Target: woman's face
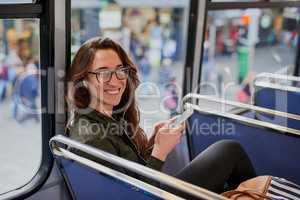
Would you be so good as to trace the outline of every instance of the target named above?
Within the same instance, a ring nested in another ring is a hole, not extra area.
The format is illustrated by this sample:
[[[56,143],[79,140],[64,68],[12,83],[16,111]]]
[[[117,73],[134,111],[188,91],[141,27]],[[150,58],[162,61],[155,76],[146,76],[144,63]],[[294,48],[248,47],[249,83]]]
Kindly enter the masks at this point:
[[[127,79],[119,80],[114,72],[109,81],[103,81],[98,75],[98,80],[96,74],[89,73],[88,80],[89,84],[93,87],[91,93],[92,98],[97,98],[96,100],[104,106],[110,108],[110,109],[119,104],[123,93],[126,87]],[[94,59],[90,67],[89,72],[107,72],[107,70],[115,70],[119,69],[123,66],[122,62],[117,53],[113,50],[109,49],[99,50],[95,53]],[[92,94],[96,92],[98,94]]]

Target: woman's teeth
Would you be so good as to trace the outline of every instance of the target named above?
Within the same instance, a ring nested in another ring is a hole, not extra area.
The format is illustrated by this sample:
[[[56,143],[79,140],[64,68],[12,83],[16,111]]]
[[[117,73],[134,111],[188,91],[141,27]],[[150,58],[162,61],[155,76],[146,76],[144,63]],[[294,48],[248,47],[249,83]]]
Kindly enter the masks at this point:
[[[105,90],[105,92],[109,94],[114,95],[118,94],[120,91],[120,89],[116,89],[112,90]]]

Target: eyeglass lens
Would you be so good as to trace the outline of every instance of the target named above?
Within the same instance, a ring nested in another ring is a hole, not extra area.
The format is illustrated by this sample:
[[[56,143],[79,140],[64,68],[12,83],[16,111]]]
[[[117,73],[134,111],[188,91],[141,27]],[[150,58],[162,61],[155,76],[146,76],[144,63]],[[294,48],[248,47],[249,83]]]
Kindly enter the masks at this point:
[[[97,74],[99,82],[100,80],[105,82],[110,81],[113,73],[115,73],[117,78],[120,80],[126,79],[128,75],[128,69],[126,68],[121,68],[123,69],[119,69],[114,71],[108,70],[102,71],[98,73]]]

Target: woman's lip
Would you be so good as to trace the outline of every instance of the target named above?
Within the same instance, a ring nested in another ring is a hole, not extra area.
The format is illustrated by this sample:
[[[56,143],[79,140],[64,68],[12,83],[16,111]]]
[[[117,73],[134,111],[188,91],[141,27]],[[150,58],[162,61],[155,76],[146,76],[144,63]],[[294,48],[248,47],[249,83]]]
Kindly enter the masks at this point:
[[[111,94],[116,94],[120,93],[120,89],[121,91],[120,87],[119,89],[108,89],[104,90],[106,93]]]

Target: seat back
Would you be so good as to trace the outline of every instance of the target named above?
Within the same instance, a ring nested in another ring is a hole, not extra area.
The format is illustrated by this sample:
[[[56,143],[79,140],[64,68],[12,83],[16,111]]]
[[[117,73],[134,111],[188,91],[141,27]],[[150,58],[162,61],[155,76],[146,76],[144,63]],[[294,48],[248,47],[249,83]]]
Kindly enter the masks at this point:
[[[255,92],[254,99],[254,104],[257,106],[263,107],[293,114],[298,115],[300,116],[300,108],[299,104],[300,100],[300,93],[296,92],[280,90],[272,88],[261,88]],[[272,115],[262,114],[256,114],[257,119],[277,124],[291,128],[297,129],[300,130],[300,124],[298,120],[284,118],[271,116]]]
[[[300,77],[291,76],[278,74],[266,73],[261,73],[256,76],[254,80],[254,88],[255,90],[253,98],[253,104],[259,106],[263,107],[293,114],[300,115],[300,109],[298,105],[297,107],[297,103],[300,99],[300,88],[297,87],[298,83],[300,83]]]
[[[259,90],[258,88],[254,94],[254,104],[258,106],[276,110],[293,114],[300,115],[300,108],[298,102],[300,102],[300,94],[299,92],[280,90],[272,88],[260,88]]]
[[[217,141],[224,139],[233,139],[239,141],[248,154],[253,164],[258,175],[271,175],[285,178],[293,181],[299,184],[300,182],[300,172],[299,167],[300,159],[299,155],[300,143],[300,137],[296,135],[285,132],[286,133],[269,128],[273,126],[265,127],[258,122],[252,123],[247,123],[247,117],[243,122],[229,117],[220,116],[218,113],[210,114],[195,111],[193,115],[188,121],[191,156],[195,157],[210,145]],[[266,124],[266,122],[261,122],[262,124]]]
[[[144,200],[163,199],[144,190],[112,177],[104,174],[88,167],[82,165],[74,161],[68,160],[64,158],[59,158],[60,166],[64,173],[64,176],[67,182],[72,194],[75,198],[79,200],[94,199],[101,199],[105,200],[108,199],[112,200],[127,199],[139,199]]]
[[[52,138],[49,143],[52,152],[60,164],[62,170],[74,199],[148,199],[171,199],[180,200],[183,199],[175,194],[186,197],[192,197],[195,199],[207,199],[226,200],[223,196],[183,181],[139,164],[90,146],[71,139],[61,135],[57,135]],[[70,151],[70,149],[76,149],[102,160],[135,173],[140,176],[146,177],[156,183],[161,183],[165,189],[173,193],[165,191],[158,187],[128,175],[123,172],[117,171],[111,168],[78,155]]]
[[[300,78],[299,77],[277,74],[265,73],[261,73],[255,77],[254,84],[255,91],[253,97],[253,103],[254,105],[283,112],[284,112],[300,116],[300,108],[297,103],[300,102],[300,88],[296,87],[296,83],[300,82]],[[262,114],[257,113],[256,118],[260,120],[269,122],[283,126],[300,130],[300,124],[298,120],[291,119],[283,117],[276,117],[272,115]]]

